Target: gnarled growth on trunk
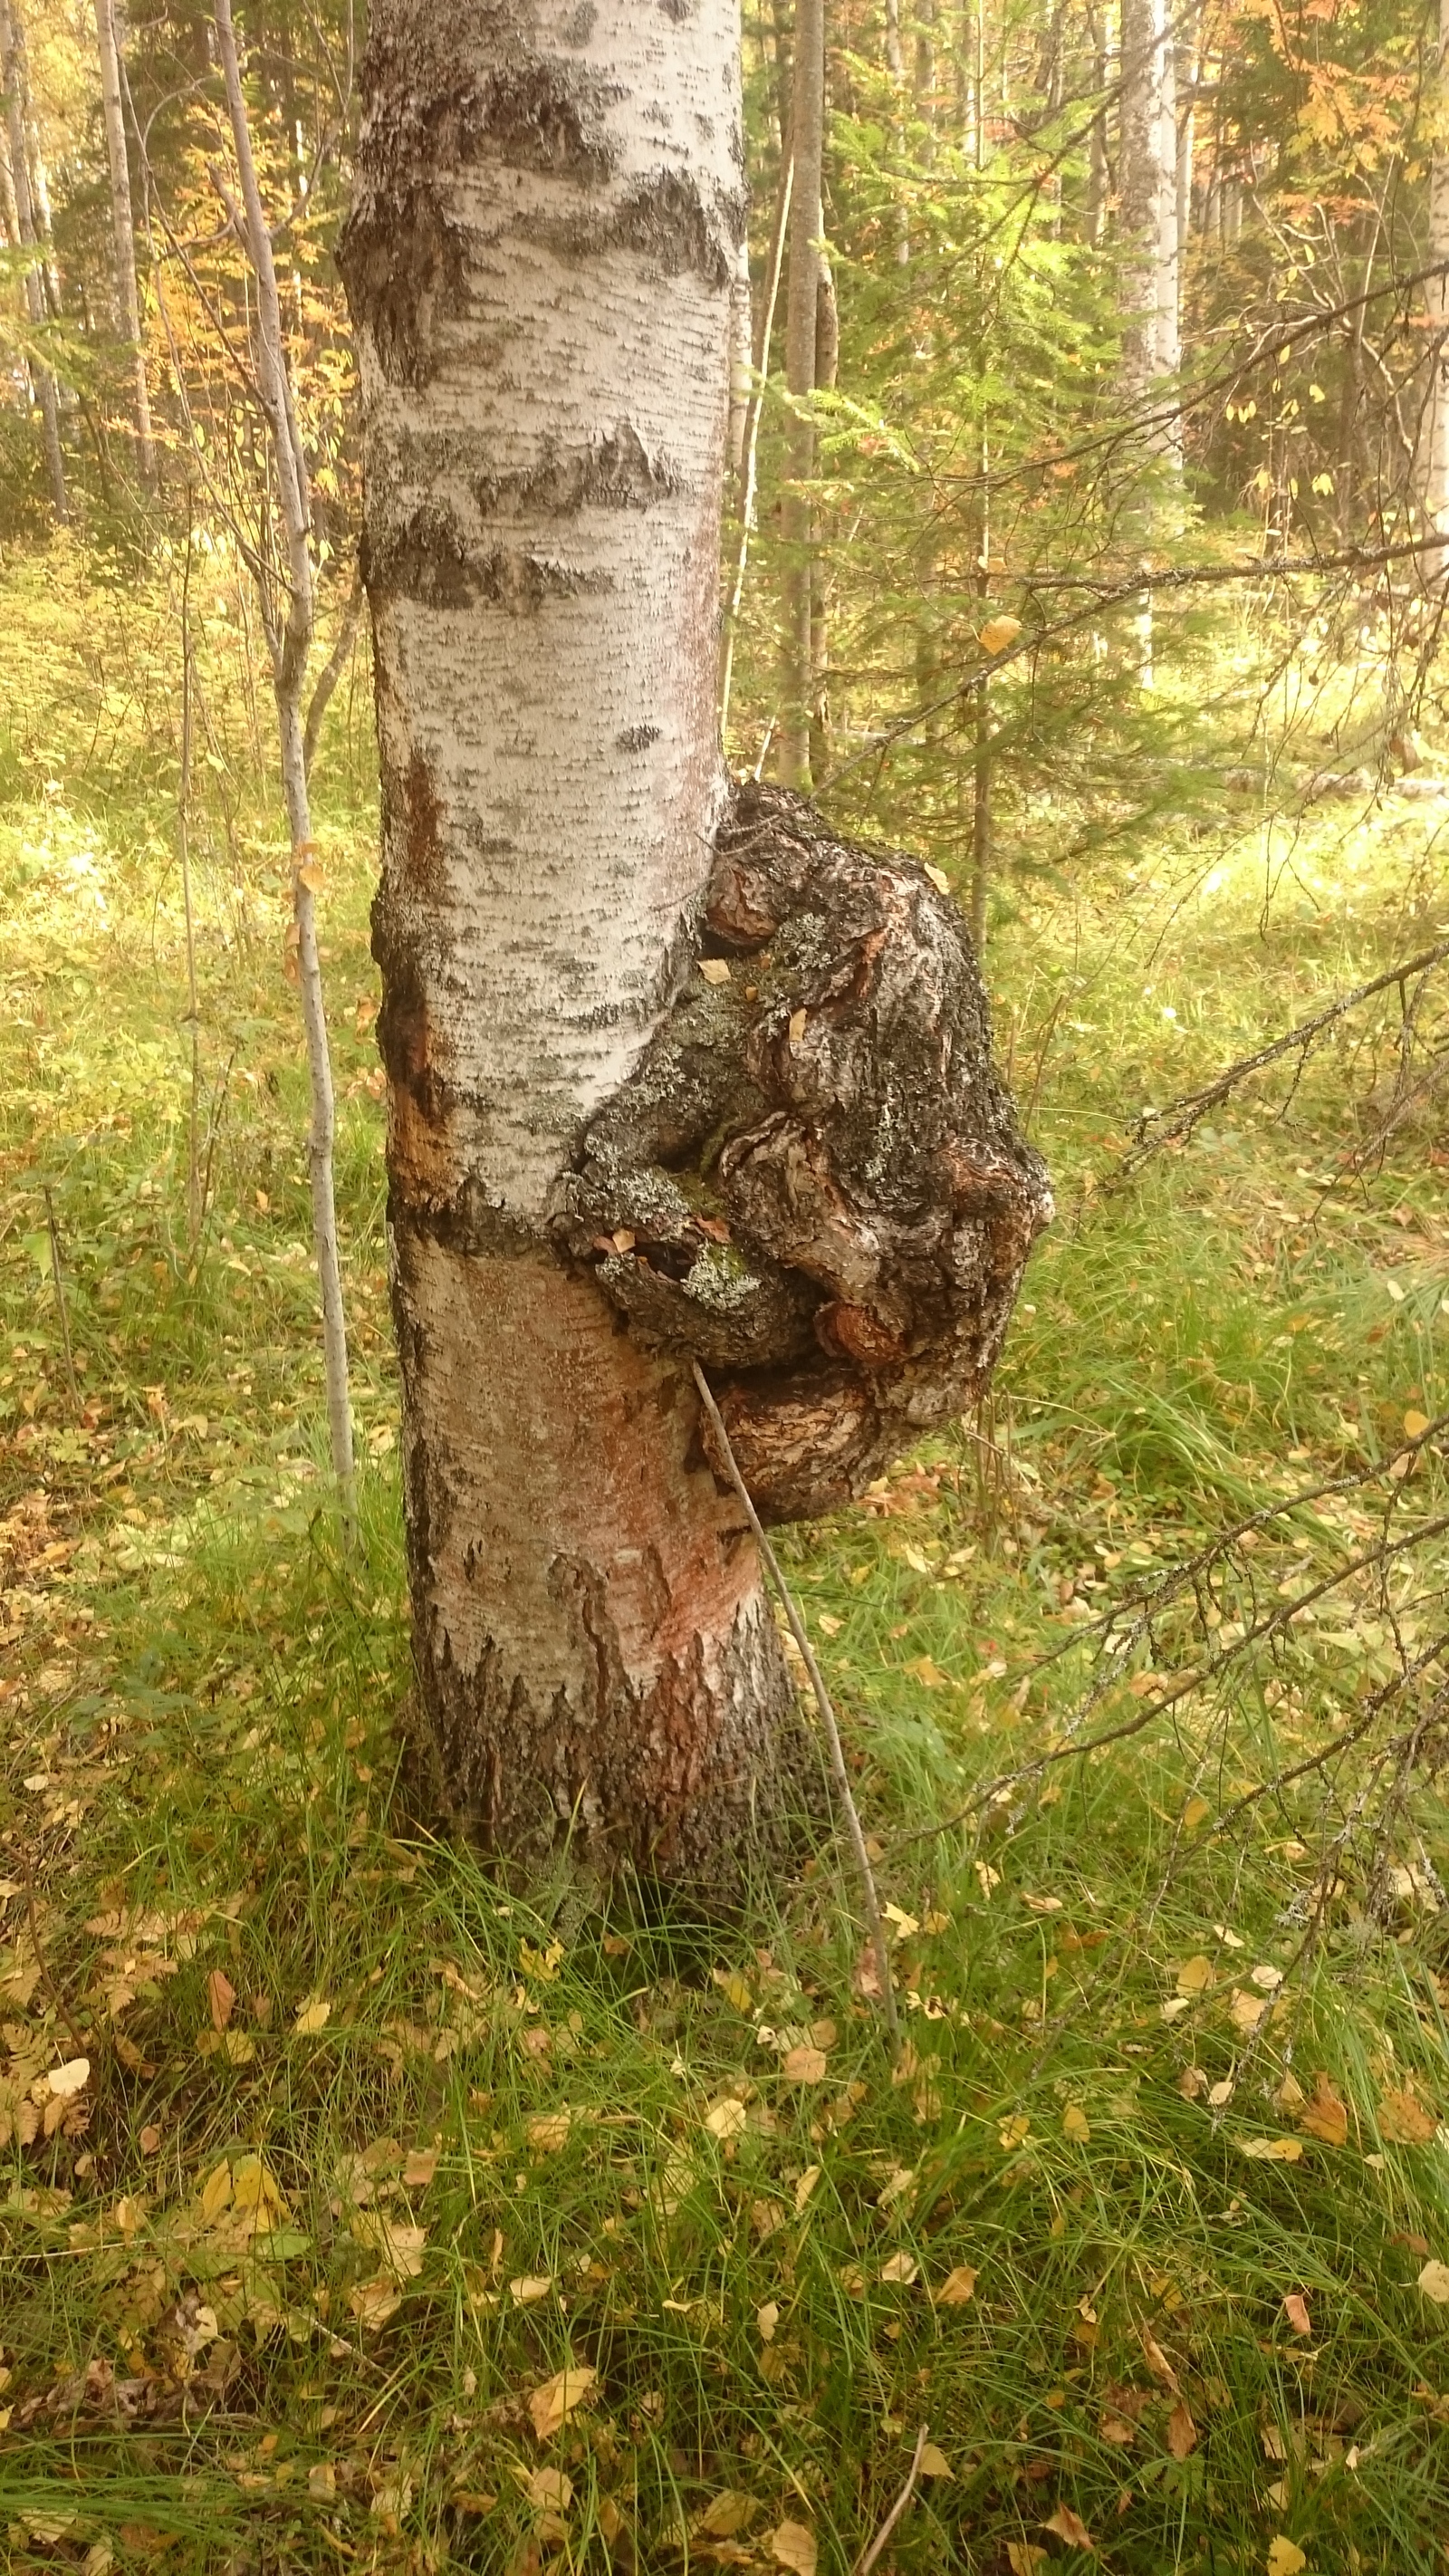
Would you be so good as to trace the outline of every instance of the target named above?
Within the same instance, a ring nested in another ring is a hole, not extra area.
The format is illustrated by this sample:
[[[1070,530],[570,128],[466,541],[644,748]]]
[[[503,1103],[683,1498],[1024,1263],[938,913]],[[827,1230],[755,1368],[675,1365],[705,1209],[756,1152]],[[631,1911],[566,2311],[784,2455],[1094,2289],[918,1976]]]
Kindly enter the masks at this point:
[[[838,1509],[907,1444],[981,1395],[997,1357],[1030,1245],[1052,1211],[1045,1165],[1020,1138],[991,1060],[987,1000],[962,918],[915,860],[842,843],[800,797],[749,784],[734,791],[703,902],[701,958],[628,1083],[589,1124],[576,1165],[560,1185],[555,1229],[644,1339],[696,1352],[713,1374],[732,1445],[763,1519],[781,1521]]]

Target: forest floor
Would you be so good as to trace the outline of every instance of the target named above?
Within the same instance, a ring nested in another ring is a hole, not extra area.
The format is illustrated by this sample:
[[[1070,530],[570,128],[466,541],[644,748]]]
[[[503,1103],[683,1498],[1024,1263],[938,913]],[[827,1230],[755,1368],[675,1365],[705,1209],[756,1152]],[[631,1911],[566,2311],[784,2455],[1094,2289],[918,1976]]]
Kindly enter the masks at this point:
[[[1243,808],[1082,883],[1037,883],[1001,915],[991,959],[1001,1051],[1059,1183],[1059,1222],[1032,1262],[993,1416],[929,1443],[834,1524],[790,1535],[788,1566],[839,1701],[892,1925],[908,2047],[893,2064],[859,1971],[862,1925],[837,1848],[728,1933],[595,1913],[566,1881],[509,1895],[467,1854],[408,1831],[392,1789],[408,1654],[385,1288],[366,801],[323,800],[328,972],[341,1104],[340,1176],[362,1448],[365,1556],[339,1560],[326,1496],[296,1000],[283,975],[285,855],[278,827],[239,797],[196,843],[203,1232],[187,1239],[191,1042],[167,765],[111,760],[75,720],[0,747],[0,1634],[1,2517],[15,2569],[283,2570],[855,2568],[903,2486],[924,2425],[921,2473],[879,2571],[1441,2571],[1449,2519],[1449,1914],[1432,1683],[1402,1679],[1434,1637],[1445,1569],[1442,1468],[1408,1441],[1446,1405],[1449,1167],[1428,1097],[1359,1177],[1343,1178],[1406,1058],[1396,989],[1306,1069],[1244,1090],[1184,1149],[1120,1178],[1129,1121],[1438,935],[1449,901],[1432,800],[1337,803],[1291,834]],[[1154,1625],[1104,1668],[1097,1622],[1158,1587]],[[1171,1572],[1253,1513],[1242,1543],[1175,1589]]]

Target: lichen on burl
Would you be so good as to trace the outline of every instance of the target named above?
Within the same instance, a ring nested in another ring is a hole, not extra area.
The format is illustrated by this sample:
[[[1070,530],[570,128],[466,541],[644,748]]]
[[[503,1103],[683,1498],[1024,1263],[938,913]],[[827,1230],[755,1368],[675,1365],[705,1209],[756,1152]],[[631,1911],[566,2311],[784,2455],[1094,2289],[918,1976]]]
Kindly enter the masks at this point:
[[[734,1450],[763,1517],[777,1521],[837,1509],[919,1433],[976,1401],[989,1381],[1032,1241],[1052,1215],[1046,1166],[1017,1131],[1009,1098],[991,1062],[988,1002],[960,913],[918,861],[839,840],[803,798],[752,783],[734,789],[718,835],[691,972],[631,1077],[591,1121],[557,1195],[554,1234],[644,1337],[698,1356],[711,1373]]]

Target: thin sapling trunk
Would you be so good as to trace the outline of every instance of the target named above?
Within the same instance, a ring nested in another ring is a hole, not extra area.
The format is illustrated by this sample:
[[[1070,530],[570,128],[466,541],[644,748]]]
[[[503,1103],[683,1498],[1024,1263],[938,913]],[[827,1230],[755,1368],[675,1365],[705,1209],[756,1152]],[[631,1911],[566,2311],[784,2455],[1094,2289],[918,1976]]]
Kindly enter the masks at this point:
[[[279,615],[261,589],[277,711],[284,799],[291,839],[292,943],[307,1046],[312,1111],[308,1144],[314,1238],[322,1309],[325,1380],[331,1454],[345,1532],[350,1544],[356,1533],[355,1477],[345,1318],[338,1247],[334,1175],[335,1102],[317,932],[316,894],[321,880],[311,828],[302,701],[315,615],[308,484],[285,345],[271,238],[261,201],[229,0],[215,0],[215,21],[242,199],[242,231],[257,293],[256,379],[266,422],[285,548],[285,610]]]

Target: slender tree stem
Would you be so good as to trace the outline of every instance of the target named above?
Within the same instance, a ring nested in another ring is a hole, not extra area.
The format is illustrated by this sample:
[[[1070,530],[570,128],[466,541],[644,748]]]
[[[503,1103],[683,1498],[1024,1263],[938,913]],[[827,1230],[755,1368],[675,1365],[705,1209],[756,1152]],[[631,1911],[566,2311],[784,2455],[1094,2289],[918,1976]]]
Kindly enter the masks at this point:
[[[189,844],[189,808],[192,774],[193,736],[193,685],[190,610],[190,589],[193,555],[193,496],[187,488],[187,538],[182,589],[182,730],[178,806],[178,840],[183,895],[190,1044],[190,1083],[188,1133],[187,1198],[188,1247],[194,1253],[201,1227],[201,1191],[199,1153],[199,1013],[194,916]]]
[[[288,594],[284,620],[267,626],[278,718],[284,795],[291,835],[295,957],[307,1046],[312,1106],[309,1151],[314,1238],[322,1309],[325,1375],[331,1451],[346,1544],[356,1541],[356,1498],[345,1317],[338,1246],[333,1163],[335,1104],[317,934],[316,893],[319,877],[310,820],[301,698],[315,617],[308,483],[284,341],[271,237],[260,195],[229,0],[214,0],[215,22],[242,199],[244,238],[257,292],[257,388],[270,435],[287,564]]]
[[[722,742],[727,732],[735,646],[757,496],[758,441],[792,192],[793,156],[788,156],[783,165],[773,234],[755,382],[751,391],[745,429],[739,540],[730,596],[725,619],[719,691],[719,723]]]
[[[831,1770],[857,1865],[877,1971],[883,2009],[893,2044],[899,2046],[901,2035],[884,1922],[862,1824],[850,1784],[837,1719],[804,1624],[737,1463],[722,1416],[698,1359],[691,1361],[694,1380],[730,1480],[744,1510],[768,1576],[775,1589],[806,1670],[826,1738]]]

